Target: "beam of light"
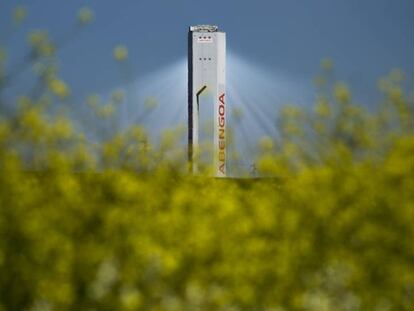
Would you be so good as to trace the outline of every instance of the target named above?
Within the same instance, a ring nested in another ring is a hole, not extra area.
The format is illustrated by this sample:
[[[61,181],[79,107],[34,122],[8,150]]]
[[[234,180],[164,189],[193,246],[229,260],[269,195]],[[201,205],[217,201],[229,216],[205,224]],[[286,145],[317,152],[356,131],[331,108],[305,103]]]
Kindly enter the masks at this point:
[[[235,166],[240,165],[244,166],[245,171],[250,169],[256,154],[257,141],[264,136],[277,137],[276,120],[279,110],[283,105],[292,103],[303,105],[313,99],[313,91],[309,84],[301,79],[284,73],[272,72],[240,56],[233,52],[229,52],[227,58],[227,84],[228,126],[234,130],[234,146],[229,146],[229,150],[234,150],[243,157],[241,163],[229,163]],[[119,114],[122,129],[135,124],[141,124],[147,129],[151,137],[156,140],[163,131],[167,129],[187,124],[187,60],[183,58],[148,75],[139,78],[129,87],[132,91],[125,100],[127,115]],[[145,106],[145,102],[150,97],[159,104],[154,109],[150,110]],[[242,116],[238,121],[231,115],[231,111],[236,108],[241,109]]]
[[[281,107],[286,104],[294,103],[300,105],[304,105],[312,100],[313,96],[313,92],[308,82],[288,74],[279,72],[272,72],[240,56],[232,51],[229,51],[227,59],[227,82],[228,104],[231,109],[236,107],[242,111],[242,116],[236,123],[233,116],[229,115],[229,125],[235,124],[235,136],[236,150],[243,155],[243,165],[247,166],[251,166],[256,155],[257,143],[261,137],[266,136],[275,137],[278,135],[276,127],[276,118]]]
[[[152,73],[138,78],[129,85],[116,88],[123,89],[126,95],[125,99],[120,105],[120,110],[117,117],[122,129],[125,129],[133,125],[141,125],[145,127],[152,138],[157,138],[162,131],[186,123],[187,119],[187,61],[183,58]],[[154,104],[151,108],[147,105],[150,100]]]

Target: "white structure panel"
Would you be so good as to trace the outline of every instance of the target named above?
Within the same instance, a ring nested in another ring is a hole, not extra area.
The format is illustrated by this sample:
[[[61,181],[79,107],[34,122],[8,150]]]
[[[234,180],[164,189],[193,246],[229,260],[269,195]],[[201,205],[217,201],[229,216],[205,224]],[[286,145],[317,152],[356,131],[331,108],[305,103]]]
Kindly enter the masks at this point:
[[[213,157],[214,175],[218,177],[226,177],[226,99],[225,90],[226,40],[225,33],[220,32],[196,31],[190,31],[189,38],[189,81],[189,148],[189,157],[192,173],[198,172],[198,162],[200,138],[200,131],[201,121],[212,118],[213,132],[211,136],[207,135],[207,139],[212,139],[213,147]]]

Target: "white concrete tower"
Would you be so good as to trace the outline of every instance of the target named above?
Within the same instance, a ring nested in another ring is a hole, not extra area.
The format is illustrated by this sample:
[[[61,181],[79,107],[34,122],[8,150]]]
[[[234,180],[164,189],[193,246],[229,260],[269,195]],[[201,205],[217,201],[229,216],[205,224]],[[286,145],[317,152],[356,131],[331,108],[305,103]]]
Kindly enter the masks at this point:
[[[217,177],[226,177],[226,140],[227,136],[226,129],[226,94],[225,90],[226,44],[226,33],[218,31],[218,27],[209,25],[190,26],[188,37],[188,157],[190,172],[197,173],[199,168],[200,152],[200,120],[205,119],[206,116],[213,118],[213,134],[211,138],[213,145],[213,158],[211,159],[213,168],[213,175]],[[200,119],[200,113],[205,115]]]

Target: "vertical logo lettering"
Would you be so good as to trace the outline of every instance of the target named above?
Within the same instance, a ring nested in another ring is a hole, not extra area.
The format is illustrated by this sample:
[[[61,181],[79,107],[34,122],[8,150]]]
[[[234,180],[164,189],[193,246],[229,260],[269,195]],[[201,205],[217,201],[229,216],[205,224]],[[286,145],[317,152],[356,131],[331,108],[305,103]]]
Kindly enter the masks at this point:
[[[223,174],[225,174],[226,154],[226,138],[225,129],[226,121],[225,114],[226,110],[225,105],[225,95],[223,92],[223,94],[219,96],[218,115],[218,159],[219,171]]]

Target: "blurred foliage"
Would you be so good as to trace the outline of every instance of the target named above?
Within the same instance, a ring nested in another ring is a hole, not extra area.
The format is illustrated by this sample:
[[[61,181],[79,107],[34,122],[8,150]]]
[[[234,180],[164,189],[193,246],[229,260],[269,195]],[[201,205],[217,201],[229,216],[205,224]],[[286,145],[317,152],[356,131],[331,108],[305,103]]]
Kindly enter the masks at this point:
[[[92,22],[94,18],[94,14],[92,10],[91,9],[87,7],[84,7],[80,9],[78,13],[78,22],[82,25],[86,25]]]
[[[23,6],[19,6],[15,8],[13,16],[13,20],[16,25],[21,24],[26,19],[27,15],[27,9]]]
[[[35,54],[40,82],[39,95],[20,97],[15,111],[6,113],[5,103],[1,101],[0,140],[0,310],[337,310],[414,310],[414,135],[413,102],[404,89],[404,74],[396,69],[378,83],[383,96],[378,108],[370,110],[353,102],[352,95],[346,84],[331,81],[332,62],[327,60],[322,63],[323,72],[318,78],[319,95],[312,110],[288,105],[279,113],[277,137],[263,137],[258,143],[257,173],[266,179],[214,179],[204,175],[188,177],[184,148],[177,148],[185,131],[185,127],[165,132],[158,144],[151,142],[144,128],[137,125],[123,131],[101,132],[101,127],[93,139],[81,131],[77,123],[60,104],[70,97],[69,86],[58,77],[58,68],[50,58],[54,58],[55,46],[43,31],[30,34],[31,48]],[[124,97],[123,90],[116,90],[107,103],[98,95],[92,95],[85,100],[94,117],[87,123],[111,125],[115,114]],[[89,11],[80,11],[79,20],[84,23],[91,17]],[[144,104],[150,110],[157,104],[151,96]],[[0,70],[7,59],[5,52],[0,57]],[[234,111],[240,123],[242,111]],[[0,83],[0,95],[5,86]]]
[[[128,57],[128,49],[123,45],[118,45],[114,48],[114,52],[113,52],[115,60],[120,62],[125,61]]]

